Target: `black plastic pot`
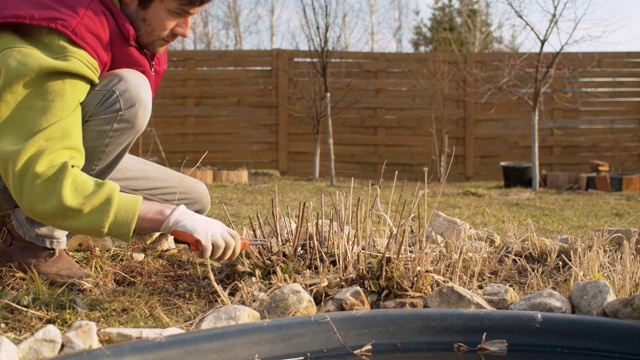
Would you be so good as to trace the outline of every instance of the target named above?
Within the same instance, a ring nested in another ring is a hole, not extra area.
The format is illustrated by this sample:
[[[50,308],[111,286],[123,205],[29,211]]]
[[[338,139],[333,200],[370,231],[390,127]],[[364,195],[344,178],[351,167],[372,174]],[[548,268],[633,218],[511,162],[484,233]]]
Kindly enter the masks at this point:
[[[474,349],[480,343],[485,332],[487,341],[502,339],[508,342],[508,353],[503,356],[483,354],[484,359],[640,359],[640,323],[626,320],[574,315],[515,311],[405,309],[401,310],[376,310],[357,312],[343,312],[277,319],[169,336],[162,339],[124,343],[66,356],[59,359],[144,359],[165,360],[212,359],[358,359],[351,352],[372,344],[372,359],[481,359],[476,349],[461,353],[453,350],[454,343],[462,343]]]
[[[504,185],[506,188],[519,187],[525,187],[532,188],[532,169],[533,167],[531,163],[523,162],[509,161],[500,162],[500,167],[501,165],[503,171]]]

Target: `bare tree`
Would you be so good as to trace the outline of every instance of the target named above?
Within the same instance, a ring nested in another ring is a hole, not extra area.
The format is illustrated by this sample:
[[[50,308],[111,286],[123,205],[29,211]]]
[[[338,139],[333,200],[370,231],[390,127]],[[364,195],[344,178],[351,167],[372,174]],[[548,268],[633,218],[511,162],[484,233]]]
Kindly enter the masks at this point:
[[[377,0],[368,0],[367,4],[368,6],[370,29],[369,33],[370,47],[370,51],[373,52],[375,51],[376,28],[376,10]]]
[[[533,2],[526,0],[504,0],[511,12],[521,23],[525,31],[533,37],[537,45],[537,50],[533,55],[533,69],[527,66],[522,66],[525,59],[517,59],[512,65],[504,68],[511,68],[512,74],[504,78],[504,83],[512,85],[501,88],[510,90],[511,94],[525,101],[531,109],[532,173],[532,191],[538,191],[540,182],[539,167],[539,124],[541,108],[545,96],[556,76],[557,66],[562,53],[570,46],[586,39],[576,35],[591,5],[591,0],[550,0]],[[523,75],[527,76],[527,81],[518,83],[516,79],[521,79]],[[512,84],[521,85],[520,88],[513,88]],[[524,68],[527,72],[523,73]]]
[[[342,30],[339,25],[339,14],[334,6],[335,2],[331,0],[300,0],[303,23],[303,33],[308,47],[310,64],[313,70],[313,74],[310,78],[311,96],[307,96],[309,115],[313,123],[314,145],[314,178],[319,178],[320,148],[320,134],[322,119],[326,116],[328,140],[329,166],[331,185],[335,185],[335,173],[332,131],[330,81],[330,69],[335,52],[339,47],[342,37]]]
[[[276,15],[276,0],[271,0],[270,13],[270,21],[271,19],[270,27],[270,41],[271,49],[275,49],[275,45],[276,23],[275,19]]]
[[[234,36],[234,49],[243,49],[243,42],[242,31],[240,23],[241,13],[241,9],[238,4],[238,0],[227,0],[227,6],[231,28],[233,32]]]
[[[394,27],[393,31],[393,35],[396,45],[396,52],[403,52],[403,26],[405,19],[405,15],[406,11],[405,6],[405,1],[401,0],[392,0],[393,11],[392,13],[394,14],[393,19]]]
[[[349,34],[349,28],[348,15],[349,13],[347,4],[347,0],[343,0],[342,4],[343,6],[342,20],[343,38],[343,47],[345,51],[349,51],[349,43],[350,39]]]

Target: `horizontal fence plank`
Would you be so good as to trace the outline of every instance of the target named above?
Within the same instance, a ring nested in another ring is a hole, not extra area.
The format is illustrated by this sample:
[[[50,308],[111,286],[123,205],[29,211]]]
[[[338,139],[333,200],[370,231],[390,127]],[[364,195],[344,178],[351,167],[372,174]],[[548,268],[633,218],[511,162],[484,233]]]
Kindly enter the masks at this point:
[[[512,160],[528,161],[531,157],[531,107],[525,100],[533,83],[530,76],[535,54],[486,53],[469,55],[448,53],[387,53],[335,52],[330,65],[334,141],[337,175],[378,178],[385,162],[385,173],[398,171],[403,178],[424,179],[424,167],[435,167],[434,153],[440,152],[446,136],[449,154],[456,152],[448,179],[501,179],[499,161]],[[249,51],[170,51],[169,68],[156,94],[150,126],[157,137],[146,131],[131,151],[161,160],[160,145],[172,166],[197,162],[204,153],[203,165],[214,166],[278,169],[292,175],[311,176],[314,141],[312,118],[320,114],[321,173],[327,173],[326,128],[320,83],[312,67],[313,55],[305,51],[277,50]],[[593,159],[608,161],[612,167],[640,173],[640,53],[620,52],[616,53],[567,53],[560,56],[550,91],[544,94],[540,115],[540,163],[542,171],[588,171],[588,162]],[[506,70],[516,70],[520,87],[510,86],[517,98],[497,88]]]

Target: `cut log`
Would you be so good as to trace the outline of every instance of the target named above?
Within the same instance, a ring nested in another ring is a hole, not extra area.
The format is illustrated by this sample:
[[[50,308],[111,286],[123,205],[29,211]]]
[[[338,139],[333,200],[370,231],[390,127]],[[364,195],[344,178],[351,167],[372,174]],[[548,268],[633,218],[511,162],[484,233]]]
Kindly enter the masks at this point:
[[[248,170],[244,169],[232,170],[227,170],[213,169],[213,181],[216,182],[228,183],[237,184],[248,184]]]
[[[575,188],[578,188],[580,181],[580,173],[576,172],[550,172],[546,174],[546,187],[552,189],[563,190]]]
[[[192,177],[201,181],[206,184],[212,184],[214,180],[212,170],[208,169],[186,169],[182,170],[182,174],[188,175]]]

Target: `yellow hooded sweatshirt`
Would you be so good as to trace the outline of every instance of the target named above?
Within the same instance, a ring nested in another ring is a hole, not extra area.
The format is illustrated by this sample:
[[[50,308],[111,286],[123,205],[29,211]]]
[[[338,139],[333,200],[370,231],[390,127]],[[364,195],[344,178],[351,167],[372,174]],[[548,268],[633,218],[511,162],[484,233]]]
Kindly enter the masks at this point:
[[[20,207],[29,216],[43,223],[75,233],[96,236],[109,236],[128,241],[133,235],[142,200],[140,196],[122,193],[116,183],[96,179],[80,171],[84,163],[82,135],[81,103],[86,96],[92,84],[96,84],[100,73],[97,62],[85,51],[59,32],[46,28],[24,25],[5,25],[0,28],[0,175]]]

